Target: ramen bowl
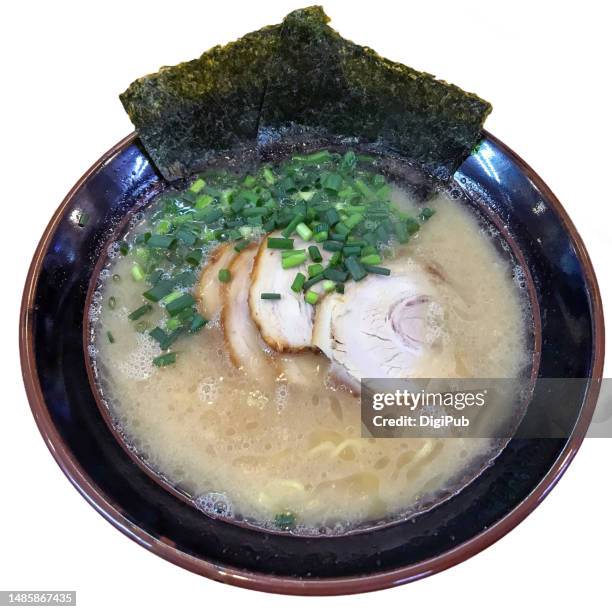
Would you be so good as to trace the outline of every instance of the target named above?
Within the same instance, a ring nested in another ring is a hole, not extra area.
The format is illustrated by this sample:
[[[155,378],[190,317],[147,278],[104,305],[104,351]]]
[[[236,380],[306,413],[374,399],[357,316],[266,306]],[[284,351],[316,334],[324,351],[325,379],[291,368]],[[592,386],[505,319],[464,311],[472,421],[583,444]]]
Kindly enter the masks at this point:
[[[565,424],[558,435],[516,436],[474,481],[429,510],[409,518],[346,534],[309,537],[254,528],[204,514],[140,464],[111,429],[92,384],[87,345],[87,311],[98,263],[107,244],[130,213],[148,203],[167,186],[150,161],[135,134],[126,137],[96,162],[70,191],[53,216],[40,241],[28,273],[21,310],[20,333],[21,362],[26,391],[37,425],[50,451],[70,481],[101,515],[139,544],[175,564],[212,579],[257,590],[293,594],[348,594],[390,587],[425,577],[465,560],[501,538],[535,508],[564,473],[580,445],[592,417],[602,375],[604,352],[604,331],[601,301],[593,268],[580,237],[558,200],[531,168],[495,137],[487,133],[479,148],[456,170],[451,187],[494,221],[521,262],[531,300],[535,333],[534,375],[541,380],[559,379],[576,381],[564,402]]]

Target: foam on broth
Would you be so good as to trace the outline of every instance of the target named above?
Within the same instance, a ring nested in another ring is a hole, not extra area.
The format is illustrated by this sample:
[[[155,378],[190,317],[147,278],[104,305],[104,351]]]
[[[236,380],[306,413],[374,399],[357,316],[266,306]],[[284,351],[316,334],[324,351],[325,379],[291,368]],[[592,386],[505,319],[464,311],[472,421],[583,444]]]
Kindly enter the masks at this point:
[[[101,392],[123,436],[145,461],[168,480],[194,497],[204,511],[239,517],[272,528],[275,514],[289,510],[298,516],[298,531],[341,532],[367,522],[407,515],[447,494],[458,482],[476,474],[498,449],[486,439],[383,439],[361,438],[359,399],[340,389],[330,376],[328,360],[319,354],[311,357],[318,374],[302,387],[281,381],[257,384],[231,365],[226,352],[219,321],[213,321],[198,335],[179,338],[175,346],[181,357],[172,367],[155,369],[150,360],[160,351],[146,333],[135,333],[126,315],[141,303],[142,287],[131,280],[129,271],[132,261],[128,258],[111,258],[103,273],[93,309],[94,356]],[[465,204],[440,195],[429,205],[437,212],[397,256],[410,257],[443,272],[452,290],[443,295],[445,326],[457,350],[454,368],[425,374],[441,377],[516,378],[532,358],[527,346],[528,315],[520,286],[509,262],[496,248],[489,232]],[[392,199],[411,210],[413,204],[406,192],[397,187]],[[114,311],[105,306],[111,294],[117,301]],[[108,343],[105,332],[111,331],[116,342]]]

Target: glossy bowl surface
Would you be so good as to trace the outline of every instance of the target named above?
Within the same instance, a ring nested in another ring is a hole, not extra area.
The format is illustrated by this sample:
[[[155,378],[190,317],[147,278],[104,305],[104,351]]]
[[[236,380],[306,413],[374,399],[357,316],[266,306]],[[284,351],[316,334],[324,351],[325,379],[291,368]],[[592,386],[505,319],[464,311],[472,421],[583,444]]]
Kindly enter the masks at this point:
[[[149,550],[183,567],[216,580],[264,591],[300,594],[345,594],[386,588],[430,575],[462,561],[498,540],[533,510],[561,477],[580,445],[593,413],[603,369],[604,332],[601,302],[594,271],[579,235],[557,199],[530,167],[491,134],[454,174],[454,185],[462,194],[499,219],[523,257],[539,309],[539,376],[543,378],[577,378],[585,381],[568,400],[573,431],[567,438],[513,439],[489,468],[458,494],[418,517],[371,531],[335,537],[309,538],[262,532],[208,517],[154,482],[122,448],[102,417],[89,384],[83,347],[83,317],[88,285],[104,244],[128,212],[148,201],[166,186],[134,135],[129,135],[94,164],[69,193],[52,218],[34,255],[24,290],[20,327],[20,346],[24,383],[36,422],[54,458],[77,489],[113,525]],[[84,228],[77,224],[82,211],[90,216]]]

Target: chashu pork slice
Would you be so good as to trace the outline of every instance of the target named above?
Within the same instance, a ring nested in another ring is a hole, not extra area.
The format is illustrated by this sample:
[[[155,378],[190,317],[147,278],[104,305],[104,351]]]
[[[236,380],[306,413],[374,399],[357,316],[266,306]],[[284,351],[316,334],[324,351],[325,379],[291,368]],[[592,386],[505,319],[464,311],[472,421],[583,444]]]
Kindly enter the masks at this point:
[[[227,269],[235,258],[237,254],[231,243],[223,243],[214,249],[210,255],[201,273],[197,289],[197,297],[201,313],[206,319],[211,320],[215,318],[220,313],[222,305],[222,293],[223,283],[220,282],[218,276],[220,270]]]
[[[303,294],[292,291],[291,286],[298,271],[308,277],[307,266],[312,263],[309,259],[301,266],[284,270],[281,265],[281,251],[267,248],[267,238],[265,238],[259,248],[253,268],[249,298],[249,305],[252,317],[259,329],[262,336],[268,345],[279,352],[296,352],[311,348],[312,329],[314,314],[314,308],[304,300]],[[278,293],[282,297],[277,300],[261,300],[261,293]],[[307,249],[310,244],[294,237],[294,249]],[[322,253],[324,259],[322,265],[326,264],[329,254]],[[281,236],[279,232],[269,236]]]
[[[247,374],[258,380],[267,380],[275,378],[278,373],[278,367],[262,339],[257,327],[251,318],[248,301],[249,290],[251,282],[251,272],[257,251],[257,244],[254,243],[243,250],[235,257],[230,265],[231,280],[222,286],[222,293],[221,321],[225,341],[231,361],[237,367],[241,369]]]
[[[390,276],[370,275],[360,282],[347,283],[344,294],[330,294],[318,305],[313,330],[312,341],[331,361],[336,374],[343,378],[354,388],[362,378],[400,378],[433,376],[432,372],[441,371],[455,358],[444,340],[443,310],[436,298],[438,281],[425,269],[410,259],[388,264],[392,271]]]

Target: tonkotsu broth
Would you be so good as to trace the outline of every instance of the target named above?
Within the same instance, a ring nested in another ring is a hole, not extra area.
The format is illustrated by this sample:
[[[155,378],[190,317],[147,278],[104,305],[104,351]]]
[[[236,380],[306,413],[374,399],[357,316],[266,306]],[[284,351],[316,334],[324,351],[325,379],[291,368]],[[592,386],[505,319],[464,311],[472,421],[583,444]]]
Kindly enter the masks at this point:
[[[319,373],[298,386],[280,381],[256,384],[229,362],[219,321],[211,321],[199,335],[181,337],[173,348],[181,356],[173,366],[155,369],[151,360],[160,350],[147,333],[137,333],[126,315],[141,303],[142,287],[130,278],[131,257],[113,258],[103,272],[93,311],[95,359],[101,391],[122,435],[145,461],[168,480],[197,499],[203,509],[244,518],[274,529],[274,515],[290,510],[297,518],[297,530],[345,531],[368,521],[404,516],[448,493],[453,484],[477,474],[498,449],[484,439],[361,439],[359,399],[342,390],[328,374],[328,360],[320,355],[311,355]],[[422,376],[447,377],[515,378],[532,359],[527,346],[527,309],[510,264],[497,250],[489,234],[465,204],[440,195],[428,205],[437,212],[413,239],[397,252],[397,257],[410,257],[443,271],[453,291],[443,292],[445,328],[455,346],[456,358],[453,369],[423,372]],[[403,207],[414,207],[409,194],[396,187],[392,199]],[[106,307],[110,296],[116,297],[116,309]],[[110,331],[116,342],[108,342],[106,332]]]

